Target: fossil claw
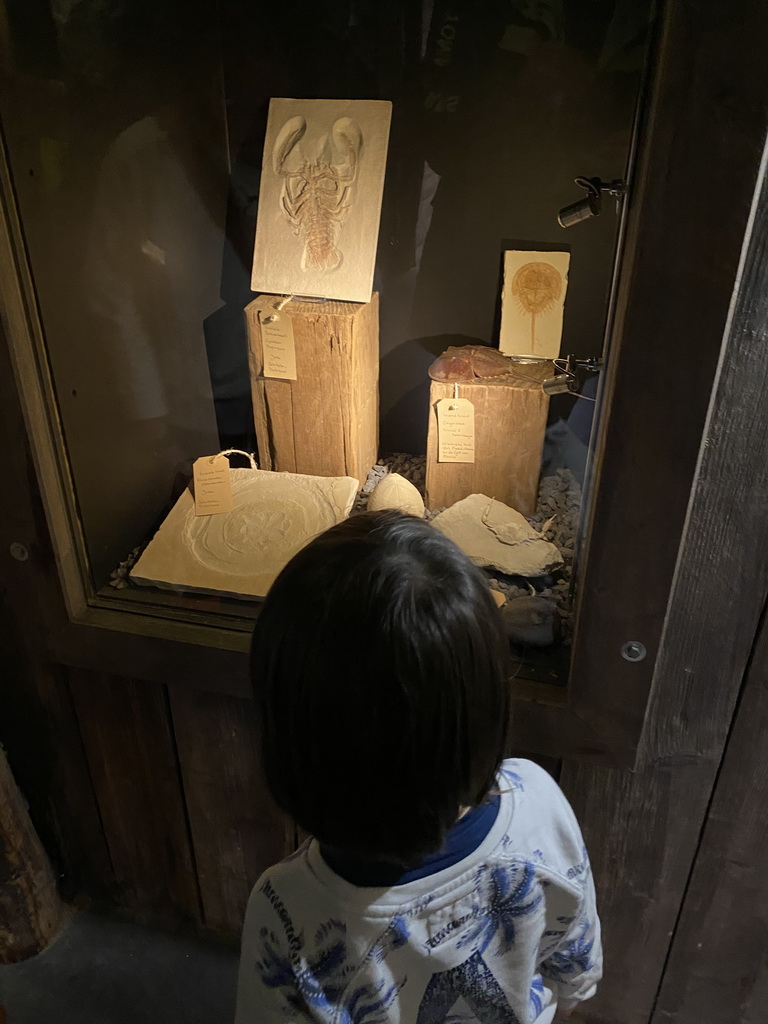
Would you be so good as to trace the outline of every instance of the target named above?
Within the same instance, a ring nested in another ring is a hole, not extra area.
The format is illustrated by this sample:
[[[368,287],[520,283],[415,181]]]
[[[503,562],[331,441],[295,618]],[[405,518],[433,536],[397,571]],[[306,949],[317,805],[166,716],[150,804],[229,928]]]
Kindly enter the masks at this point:
[[[362,134],[358,124],[354,119],[348,117],[338,118],[332,126],[332,136],[335,150],[342,154],[342,162],[348,164],[349,172],[344,178],[348,181],[353,181],[356,175],[358,157],[362,143]]]
[[[306,132],[307,123],[304,117],[298,115],[289,119],[282,127],[273,146],[273,168],[276,174],[285,174],[283,167],[288,156]]]

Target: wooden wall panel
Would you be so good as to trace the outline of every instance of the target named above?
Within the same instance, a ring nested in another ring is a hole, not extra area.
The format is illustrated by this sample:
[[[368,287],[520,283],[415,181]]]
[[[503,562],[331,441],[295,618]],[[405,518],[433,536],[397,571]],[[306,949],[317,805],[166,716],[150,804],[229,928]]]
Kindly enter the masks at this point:
[[[62,670],[57,668],[45,669],[39,668],[31,681],[42,707],[44,736],[38,738],[33,749],[39,767],[45,765],[39,781],[44,788],[36,791],[45,793],[45,820],[50,823],[55,847],[54,856],[60,868],[62,892],[66,898],[84,895],[98,903],[115,898],[115,876],[103,827],[102,820],[69,689]]]
[[[565,764],[559,780],[582,826],[597,885],[598,907],[604,931],[605,973],[596,997],[575,1015],[593,1024],[648,1024],[663,971],[674,925],[688,878],[716,770],[712,764],[683,763],[659,766],[636,772],[572,763]]]
[[[676,934],[652,1024],[765,1024],[768,1002],[768,961],[765,954],[768,942],[768,812],[768,760],[764,746],[768,730],[768,623],[764,619],[718,781]]]
[[[200,904],[174,739],[164,688],[110,676],[71,670],[69,681],[116,879],[118,902],[135,911],[144,911],[149,916],[177,916],[194,921],[200,920]]]
[[[78,894],[101,900],[113,896],[114,876],[69,691],[61,669],[40,666],[24,656],[19,638],[23,635],[11,605],[0,590],[0,742],[5,746],[11,767],[28,803],[32,820],[56,867],[63,895],[68,898]]]
[[[250,701],[176,686],[170,689],[172,712],[202,901],[205,927],[229,936],[239,936],[246,904],[251,888],[262,871],[289,853],[286,823],[266,793],[257,764],[256,740]]]
[[[4,488],[0,509],[0,741],[5,745],[13,772],[30,806],[30,816],[57,868],[63,894],[69,898],[77,892],[99,900],[113,894],[114,877],[80,736],[63,670],[51,666],[46,649],[54,626],[66,619],[56,563],[46,525],[5,336],[5,324],[0,322],[0,445],[3,454]],[[11,556],[12,545],[21,545],[29,557],[20,561]]]
[[[586,550],[581,554],[583,587],[574,645],[571,692],[580,716],[608,737],[614,736],[617,756],[632,749],[642,728],[655,657],[662,639],[663,614],[674,579],[676,556],[685,525],[690,483],[694,476],[724,332],[728,330],[731,296],[759,170],[768,115],[768,78],[760,68],[765,40],[768,36],[768,4],[755,0],[731,0],[727,5],[693,0],[670,0],[655,4],[661,15],[658,61],[638,165],[629,186],[627,234],[612,345],[607,364],[591,493],[592,513]],[[628,662],[620,653],[628,640],[642,641],[649,653],[644,662]],[[726,207],[713,208],[713,196],[727,195]],[[680,97],[686,97],[686,117],[680,118]]]
[[[640,746],[641,771],[628,775],[590,765],[566,765],[560,781],[579,815],[595,865],[606,935],[607,974],[595,1001],[585,1011],[589,1020],[625,1024],[647,1024],[661,983],[670,941],[694,862],[738,698],[768,593],[768,356],[766,349],[768,314],[768,147],[763,158],[725,343],[702,444]],[[735,958],[720,966],[732,995],[738,988]],[[752,824],[744,822],[747,833],[733,840],[753,842]],[[721,1024],[706,1013],[699,1020]],[[765,660],[765,644],[754,661]]]

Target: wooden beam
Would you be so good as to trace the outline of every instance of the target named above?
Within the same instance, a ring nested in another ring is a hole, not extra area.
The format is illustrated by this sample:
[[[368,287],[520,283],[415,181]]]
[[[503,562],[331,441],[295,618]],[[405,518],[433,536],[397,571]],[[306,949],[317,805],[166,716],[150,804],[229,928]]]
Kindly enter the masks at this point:
[[[55,934],[61,921],[62,911],[52,869],[28,815],[24,800],[16,785],[4,753],[0,747],[0,964],[15,963],[35,955],[46,947]]]
[[[163,687],[71,670],[68,676],[116,878],[118,902],[146,916],[175,917],[196,922],[200,921],[200,904],[173,732]]]
[[[717,784],[675,936],[652,1024],[751,1024],[765,1019],[768,970],[765,953],[768,930],[768,879],[765,868],[768,839],[768,775],[766,771],[765,738],[768,733],[768,624],[764,618]]]
[[[726,6],[691,0],[675,0],[662,6],[661,35],[646,122],[641,128],[638,159],[631,174],[626,236],[598,438],[587,551],[581,567],[582,597],[575,638],[571,693],[581,716],[598,731],[615,728],[615,749],[640,736],[706,417],[768,123],[768,78],[761,72],[761,41],[768,37],[768,7],[753,0],[739,0]],[[649,652],[642,662],[629,662],[620,655],[624,642],[640,640]],[[681,97],[686,97],[684,119],[680,115]]]
[[[172,714],[202,902],[204,925],[230,939],[239,939],[245,908],[252,887],[262,872],[291,852],[292,846],[286,845],[287,823],[269,797],[260,772],[251,701],[174,685],[170,690]]]

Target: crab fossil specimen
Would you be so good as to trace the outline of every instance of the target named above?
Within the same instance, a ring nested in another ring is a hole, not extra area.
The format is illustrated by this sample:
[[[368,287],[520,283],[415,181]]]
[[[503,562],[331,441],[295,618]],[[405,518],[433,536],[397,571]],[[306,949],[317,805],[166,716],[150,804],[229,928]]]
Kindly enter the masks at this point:
[[[556,267],[544,262],[529,262],[520,267],[515,274],[511,284],[511,293],[517,300],[521,312],[531,317],[531,349],[535,352],[536,336],[536,317],[551,310],[561,296],[563,285],[563,279]]]
[[[303,269],[333,271],[341,265],[344,257],[336,245],[339,227],[347,212],[352,200],[351,192],[357,176],[362,134],[356,121],[348,117],[338,118],[329,132],[323,135],[309,153],[301,143],[307,129],[306,119],[298,114],[285,122],[278,135],[273,148],[273,169],[283,180],[280,201],[282,210],[293,226],[296,234],[304,237],[304,248],[301,265]]]

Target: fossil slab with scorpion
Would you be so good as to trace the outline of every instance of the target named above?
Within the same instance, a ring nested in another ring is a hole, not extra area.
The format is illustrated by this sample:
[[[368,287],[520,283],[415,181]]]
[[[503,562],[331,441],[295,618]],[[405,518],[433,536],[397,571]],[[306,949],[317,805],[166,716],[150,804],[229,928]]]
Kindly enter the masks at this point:
[[[273,98],[270,103],[263,155],[251,286],[254,291],[278,295],[297,295],[359,303],[371,300],[392,107],[388,100],[360,100]]]
[[[333,271],[341,265],[344,256],[337,246],[338,229],[352,202],[352,192],[357,176],[359,159],[363,141],[361,129],[355,120],[349,117],[341,117],[335,121],[329,133],[322,136],[312,155],[306,155],[301,144],[307,128],[306,119],[299,114],[284,122],[273,147],[273,169],[283,180],[280,203],[282,210],[294,228],[295,233],[305,239],[301,265],[303,269]]]

